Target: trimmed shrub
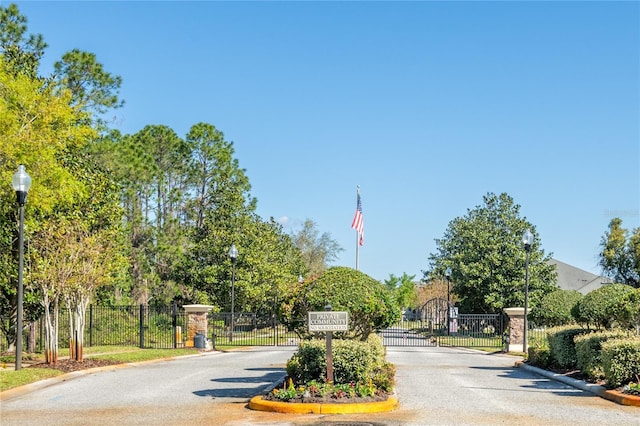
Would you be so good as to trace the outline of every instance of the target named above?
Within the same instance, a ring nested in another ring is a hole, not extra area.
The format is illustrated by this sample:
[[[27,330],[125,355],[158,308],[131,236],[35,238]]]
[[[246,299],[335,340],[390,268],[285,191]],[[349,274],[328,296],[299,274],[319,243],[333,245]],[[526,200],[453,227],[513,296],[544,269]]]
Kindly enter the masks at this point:
[[[392,365],[386,362],[384,348],[381,338],[372,334],[366,341],[350,340],[333,340],[332,345],[334,384],[365,383],[371,380],[376,387],[385,390],[389,390],[393,387],[395,370]],[[312,340],[301,343],[298,350],[287,363],[287,372],[295,383],[307,383],[314,380],[321,382],[326,380],[326,340]]]
[[[565,290],[559,289],[547,294],[543,296],[539,304],[533,308],[529,316],[531,321],[538,325],[552,327],[570,324],[576,322],[571,313],[572,308],[585,296],[574,290]]]
[[[602,343],[602,362],[606,381],[608,386],[614,388],[639,379],[640,375],[640,337],[620,339],[613,339]]]
[[[574,337],[588,332],[584,328],[572,327],[570,328],[557,328],[549,330],[548,335],[549,345],[553,361],[558,367],[565,368],[575,368],[577,365],[577,357],[575,348]]]
[[[401,310],[391,293],[385,285],[360,271],[345,267],[331,267],[314,280],[305,281],[289,289],[287,294],[283,295],[279,318],[287,327],[304,339],[318,337],[316,333],[309,333],[306,322],[301,319],[307,318],[309,311],[324,311],[326,303],[330,303],[334,311],[349,311],[349,331],[335,332],[334,337],[364,340],[376,330],[387,328],[401,319]]]
[[[533,336],[529,340],[527,361],[528,360],[530,364],[543,368],[545,368],[553,366],[553,361],[549,344],[548,335],[549,334],[545,333],[543,335]]]
[[[633,290],[625,295],[620,302],[620,303],[613,307],[612,311],[612,315],[615,320],[622,328],[629,329],[636,329],[636,334],[640,334],[640,288]]]
[[[588,327],[594,326],[609,329],[613,326],[614,320],[614,314],[617,310],[619,306],[623,306],[626,295],[634,292],[634,288],[628,285],[622,284],[608,284],[589,293],[580,300],[572,309],[572,314],[578,323],[586,325]]]
[[[601,358],[601,349],[602,343],[610,339],[623,338],[627,335],[622,332],[599,332],[597,333],[591,333],[583,335],[579,335],[574,338],[576,354],[577,367],[591,379],[596,380],[604,379],[605,375]]]

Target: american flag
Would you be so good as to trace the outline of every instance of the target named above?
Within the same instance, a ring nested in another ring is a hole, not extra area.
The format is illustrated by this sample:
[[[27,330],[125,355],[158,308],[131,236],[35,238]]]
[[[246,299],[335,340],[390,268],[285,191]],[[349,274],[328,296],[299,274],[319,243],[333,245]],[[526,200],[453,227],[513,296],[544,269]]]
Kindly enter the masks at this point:
[[[363,238],[364,232],[364,228],[362,206],[360,192],[358,188],[357,199],[357,206],[356,210],[351,226],[352,228],[357,230],[359,237],[359,246],[363,246],[364,241]]]

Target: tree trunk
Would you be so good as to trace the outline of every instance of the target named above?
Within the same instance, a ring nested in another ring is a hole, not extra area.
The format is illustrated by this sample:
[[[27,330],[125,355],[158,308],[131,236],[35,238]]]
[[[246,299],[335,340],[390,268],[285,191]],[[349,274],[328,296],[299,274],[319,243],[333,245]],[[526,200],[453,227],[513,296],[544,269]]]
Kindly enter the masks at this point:
[[[37,322],[34,321],[29,324],[29,330],[27,344],[27,353],[34,353],[36,349],[36,340],[37,326]]]
[[[45,309],[44,315],[45,317],[45,362],[48,364],[53,364],[57,363],[58,357],[58,330],[59,325],[58,318],[59,309],[58,302],[58,298],[54,299],[53,303],[49,302],[47,297],[43,302]],[[51,312],[52,304],[53,306],[53,312]]]

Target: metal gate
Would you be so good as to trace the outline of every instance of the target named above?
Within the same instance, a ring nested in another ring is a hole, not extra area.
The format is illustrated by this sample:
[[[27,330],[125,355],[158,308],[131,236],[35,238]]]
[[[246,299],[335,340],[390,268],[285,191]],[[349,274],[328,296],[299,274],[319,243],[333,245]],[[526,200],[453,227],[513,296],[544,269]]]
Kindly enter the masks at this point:
[[[457,308],[453,307],[446,299],[436,298],[428,301],[421,307],[404,313],[401,322],[387,329],[378,331],[383,340],[384,346],[436,346],[467,347],[491,350],[502,350],[504,346],[504,326],[505,322],[502,314],[458,314]]]

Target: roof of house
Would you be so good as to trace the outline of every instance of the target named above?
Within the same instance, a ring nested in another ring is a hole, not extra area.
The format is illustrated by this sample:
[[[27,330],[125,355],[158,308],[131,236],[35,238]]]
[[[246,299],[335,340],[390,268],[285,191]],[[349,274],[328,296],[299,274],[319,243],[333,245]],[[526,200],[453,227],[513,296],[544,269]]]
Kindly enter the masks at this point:
[[[605,284],[609,284],[613,282],[611,279],[603,276],[599,276],[589,272],[567,264],[556,259],[551,259],[549,263],[556,266],[557,276],[557,283],[560,288],[566,290],[575,290],[583,294],[586,294],[600,287]]]

